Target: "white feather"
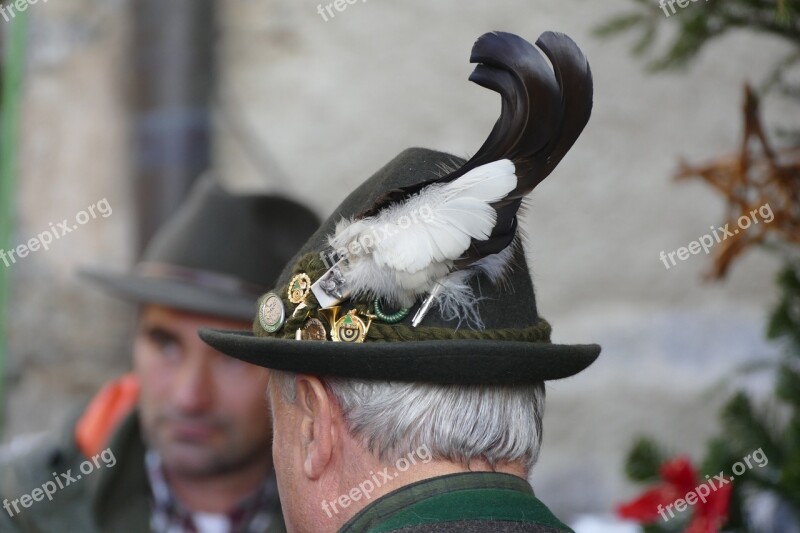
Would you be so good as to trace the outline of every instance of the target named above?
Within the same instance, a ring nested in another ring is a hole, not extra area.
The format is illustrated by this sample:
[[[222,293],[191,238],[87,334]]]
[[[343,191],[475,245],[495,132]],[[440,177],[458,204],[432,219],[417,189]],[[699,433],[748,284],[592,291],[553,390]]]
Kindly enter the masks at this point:
[[[492,284],[498,284],[503,280],[509,269],[514,252],[515,244],[512,243],[500,252],[485,257],[474,264],[471,268],[453,272],[438,282],[443,285],[435,300],[443,318],[448,321],[457,320],[459,325],[465,322],[472,329],[484,329],[483,321],[478,311],[477,304],[482,297],[475,295],[469,284],[473,276],[480,272],[484,273]]]
[[[498,284],[506,275],[512,260],[515,247],[513,243],[496,254],[489,255],[476,262],[473,266],[474,269],[484,273],[492,284]]]
[[[442,288],[435,299],[437,305],[444,320],[449,321],[458,320],[458,328],[463,322],[467,322],[468,326],[475,329],[483,329],[484,325],[477,308],[478,299],[468,283],[477,271],[469,269],[453,272],[440,281]]]
[[[514,163],[506,159],[478,167],[450,183],[430,185],[400,204],[392,205],[372,217],[359,220],[341,220],[329,242],[335,250],[347,250],[348,265],[344,273],[354,293],[381,297],[393,303],[410,306],[418,296],[429,291],[435,282],[450,273],[454,261],[463,256],[473,239],[480,241],[488,238],[496,222],[496,213],[491,204],[507,196],[517,185]]]

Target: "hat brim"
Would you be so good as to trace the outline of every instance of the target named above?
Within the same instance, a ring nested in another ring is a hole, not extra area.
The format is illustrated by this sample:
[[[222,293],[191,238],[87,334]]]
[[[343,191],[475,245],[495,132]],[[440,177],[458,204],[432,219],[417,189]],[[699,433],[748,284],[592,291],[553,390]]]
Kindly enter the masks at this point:
[[[108,273],[89,269],[84,269],[78,272],[80,277],[92,282],[118,296],[134,302],[162,305],[183,311],[216,317],[251,322],[257,308],[257,299],[212,290],[206,287],[201,287],[185,281]]]
[[[202,328],[198,334],[205,342],[219,351],[246,362],[271,369],[322,376],[337,376],[357,379],[452,384],[508,385],[523,384],[566,378],[582,371],[595,361],[600,352],[600,345],[566,345],[512,341],[470,340],[352,343],[261,338],[248,331],[230,331]]]

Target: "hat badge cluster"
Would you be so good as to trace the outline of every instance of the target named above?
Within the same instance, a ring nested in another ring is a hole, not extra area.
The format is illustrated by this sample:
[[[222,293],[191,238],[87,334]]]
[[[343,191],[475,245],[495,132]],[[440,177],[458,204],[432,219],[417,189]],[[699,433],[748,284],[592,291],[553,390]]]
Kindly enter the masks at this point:
[[[378,320],[388,324],[394,324],[406,318],[409,313],[409,308],[403,308],[392,314],[385,313],[377,297],[372,303],[372,307],[366,309],[354,307],[345,311],[340,304],[348,297],[350,292],[346,288],[346,282],[341,271],[341,265],[337,264],[329,270],[314,284],[308,274],[302,273],[293,276],[287,287],[287,300],[296,306],[291,316],[305,315],[303,325],[295,331],[295,340],[305,340],[362,343],[366,338],[373,321]],[[269,333],[275,333],[283,327],[287,318],[286,310],[283,299],[276,292],[270,292],[262,298],[259,306],[258,319],[263,329]],[[313,292],[318,302],[325,302],[325,306],[319,309],[318,316],[311,316],[306,300]]]

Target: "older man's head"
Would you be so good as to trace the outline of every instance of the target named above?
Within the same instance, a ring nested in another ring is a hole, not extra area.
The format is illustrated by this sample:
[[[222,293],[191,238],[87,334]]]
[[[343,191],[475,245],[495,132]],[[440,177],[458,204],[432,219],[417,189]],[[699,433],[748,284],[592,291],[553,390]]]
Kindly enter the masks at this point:
[[[327,378],[273,371],[270,380],[269,393],[274,425],[273,458],[287,525],[294,531],[334,531],[361,509],[382,495],[418,480],[451,473],[471,471],[495,471],[509,473],[525,478],[538,457],[541,442],[545,392],[543,384],[504,386],[453,386]]]

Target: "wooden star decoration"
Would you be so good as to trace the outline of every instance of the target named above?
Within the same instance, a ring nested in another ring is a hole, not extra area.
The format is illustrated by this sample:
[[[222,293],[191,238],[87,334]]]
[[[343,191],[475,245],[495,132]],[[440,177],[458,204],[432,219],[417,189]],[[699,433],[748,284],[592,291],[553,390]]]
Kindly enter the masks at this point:
[[[759,111],[759,100],[749,85],[745,85],[744,122],[744,132],[739,152],[716,159],[709,163],[692,166],[683,161],[675,176],[675,180],[694,179],[699,178],[715,189],[726,199],[727,223],[729,228],[740,228],[739,220],[750,219],[751,225],[716,244],[712,267],[708,273],[710,279],[721,279],[726,275],[734,260],[750,248],[763,243],[768,239],[790,244],[800,244],[800,146],[790,146],[775,151],[767,137]],[[764,206],[775,215],[769,223],[759,219],[759,209]]]

